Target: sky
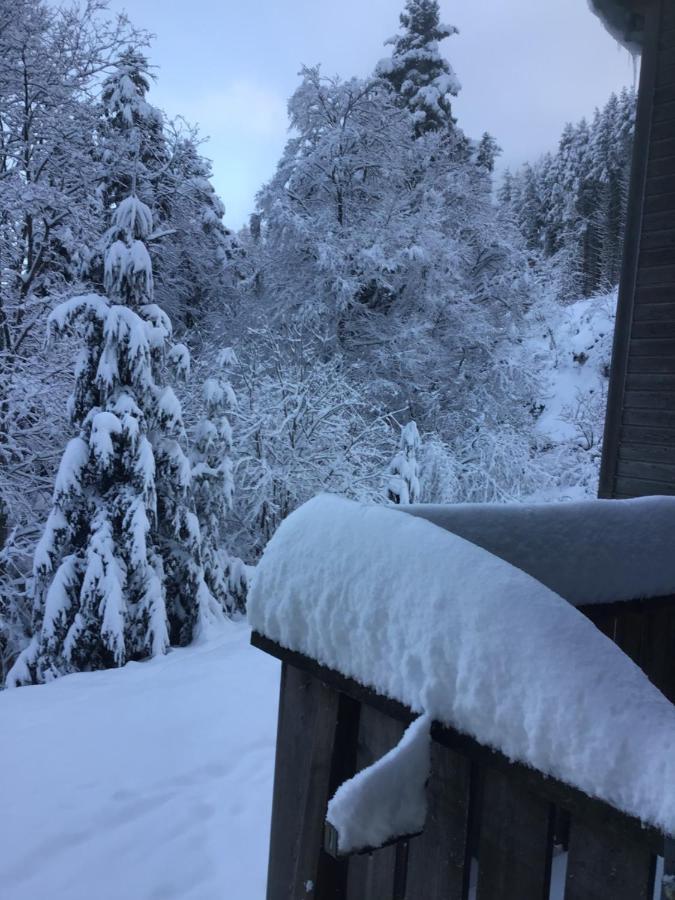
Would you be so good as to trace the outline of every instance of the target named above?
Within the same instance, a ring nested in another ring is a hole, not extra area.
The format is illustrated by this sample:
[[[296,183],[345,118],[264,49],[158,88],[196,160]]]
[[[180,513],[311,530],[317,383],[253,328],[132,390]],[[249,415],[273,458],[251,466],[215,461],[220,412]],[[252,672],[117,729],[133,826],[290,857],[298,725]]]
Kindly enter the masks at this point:
[[[226,224],[238,229],[254,209],[256,191],[272,176],[287,137],[286,101],[297,85],[300,66],[321,63],[324,73],[345,77],[367,75],[388,51],[383,41],[396,32],[402,0],[137,0],[111,0],[111,9],[127,11],[134,23],[156,35],[149,55],[157,78],[148,99],[171,116],[181,115],[198,126],[205,139],[201,152],[213,161],[214,184],[226,207]],[[452,106],[461,128],[472,138],[491,131],[503,149],[500,167],[517,165],[555,147],[564,123],[588,116],[615,91],[634,82],[634,62],[628,52],[616,44],[582,0],[441,0],[442,19],[461,31],[441,44],[463,86]]]

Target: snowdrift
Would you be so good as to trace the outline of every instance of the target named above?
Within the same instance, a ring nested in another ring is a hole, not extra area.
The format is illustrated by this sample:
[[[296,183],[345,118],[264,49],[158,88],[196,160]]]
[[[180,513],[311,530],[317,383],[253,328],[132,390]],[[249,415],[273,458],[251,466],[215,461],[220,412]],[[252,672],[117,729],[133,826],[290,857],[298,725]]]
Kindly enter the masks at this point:
[[[460,536],[419,517],[384,507],[365,506],[325,494],[304,505],[284,522],[268,546],[256,572],[249,602],[249,617],[253,628],[285,647],[298,651],[432,718],[456,728],[519,761],[570,784],[668,832],[675,832],[675,709],[626,656],[566,600],[526,572]],[[629,519],[635,510],[649,520],[648,507],[632,502],[618,505]],[[654,512],[673,514],[671,502],[654,502]],[[560,531],[571,541],[573,522]],[[555,545],[546,556],[555,557]]]

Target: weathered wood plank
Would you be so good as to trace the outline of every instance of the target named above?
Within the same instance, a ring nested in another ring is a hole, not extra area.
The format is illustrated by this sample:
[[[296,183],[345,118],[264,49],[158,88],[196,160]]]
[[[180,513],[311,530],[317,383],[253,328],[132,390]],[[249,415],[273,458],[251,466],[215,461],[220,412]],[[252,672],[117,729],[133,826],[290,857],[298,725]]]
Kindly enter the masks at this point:
[[[638,665],[642,665],[642,656],[644,645],[645,617],[643,613],[629,610],[622,610],[617,613],[614,639],[618,646]]]
[[[644,228],[647,230],[658,230],[672,228],[673,218],[671,212],[653,212],[651,213],[644,213],[643,218]]]
[[[646,409],[625,409],[623,415],[623,422],[627,425],[640,425],[649,427],[670,428],[675,428],[675,414],[669,411]]]
[[[647,248],[643,247],[640,253],[639,262],[640,266],[644,268],[648,268],[672,266],[675,259],[675,246],[667,246],[655,248]]]
[[[344,781],[352,777],[356,771],[358,734],[361,704],[343,692],[339,692],[338,715],[332,754],[329,785],[326,797],[330,798]],[[320,853],[315,891],[307,900],[344,900],[346,894],[348,863],[347,858],[338,858],[322,849]]]
[[[470,784],[470,764],[468,759],[434,742],[431,751],[431,774],[427,789],[428,810],[424,833],[409,840],[406,900],[462,900],[464,891]]]
[[[672,72],[672,77],[669,71],[664,70],[663,77],[659,72],[658,85],[654,96],[655,104],[655,120],[657,108],[670,103],[675,102],[675,66],[668,67]]]
[[[654,304],[664,302],[671,303],[675,298],[675,286],[668,284],[657,286],[646,286],[638,287],[636,291],[636,303],[643,303]]]
[[[645,214],[664,212],[672,214],[675,210],[675,192],[665,193],[646,197],[644,205],[644,210]]]
[[[659,482],[624,476],[620,477],[618,475],[615,479],[615,491],[625,497],[638,497],[643,496],[666,495],[670,496],[675,495],[675,486],[664,482]]]
[[[665,374],[661,373],[651,374],[638,374],[628,373],[626,383],[627,390],[641,392],[666,392],[675,393],[675,374]]]
[[[653,160],[663,159],[667,157],[671,157],[675,155],[675,138],[655,141],[651,143],[649,157]]]
[[[619,835],[612,835],[597,825],[573,819],[571,824],[570,845],[568,860],[565,891],[565,900],[642,900],[652,900],[655,867],[655,859],[647,848]]]
[[[544,900],[548,895],[550,876],[554,814],[554,807],[542,798],[523,789],[507,776],[495,770],[487,770],[486,775],[481,822],[477,900]]]
[[[669,450],[675,445],[675,428],[653,427],[624,424],[622,427],[620,441],[621,445],[626,444],[662,446]]]
[[[661,337],[662,338],[671,337],[675,337],[675,321],[668,319],[664,319],[660,321],[654,322],[634,320],[631,336],[634,339]]]
[[[675,615],[672,608],[650,610],[644,615],[645,627],[643,662],[642,668],[649,678],[671,701],[675,698]]]
[[[630,341],[630,353],[631,357],[638,357],[642,356],[649,357],[667,356],[670,357],[675,356],[675,340],[664,338],[648,338],[644,339],[638,338]]]
[[[635,460],[649,462],[660,462],[675,465],[675,445],[659,445],[640,443],[627,443],[622,441],[619,448],[619,459],[630,460]]]
[[[657,285],[667,287],[675,292],[675,266],[671,265],[661,265],[650,267],[641,267],[638,271],[638,278],[637,283],[639,287],[651,285]],[[675,204],[673,210],[675,215]],[[675,194],[672,199],[675,201]]]
[[[659,176],[648,176],[646,183],[646,196],[651,197],[656,195],[667,194],[675,192],[675,174],[670,173]],[[668,122],[675,134],[675,101],[673,104],[673,123]]]
[[[675,156],[671,156],[655,160],[650,160],[647,167],[647,173],[648,177],[656,177],[664,175],[669,175],[675,172]]]
[[[395,870],[394,875],[393,900],[406,900],[408,861],[409,843],[408,839],[396,843]]]
[[[656,123],[664,123],[669,124],[672,128],[675,121],[675,89],[671,87],[664,90],[672,90],[674,95],[669,99],[665,98],[662,93],[657,95],[655,105],[653,120]],[[668,137],[667,133],[664,137]]]
[[[671,302],[657,303],[649,304],[647,303],[636,305],[634,315],[634,323],[639,322],[670,322],[675,321],[675,299]],[[675,252],[675,243],[673,247],[673,252]],[[672,233],[675,241],[675,232]]]
[[[669,119],[657,122],[654,123],[652,130],[652,140],[656,141],[669,138],[675,131],[675,119],[669,118]]]
[[[665,27],[662,30],[659,42],[659,47],[661,51],[675,49],[675,28]]]
[[[366,854],[350,857],[349,861],[347,883],[347,900],[368,900],[376,898],[383,900],[393,900],[396,869],[396,844]],[[372,706],[362,705],[358,737],[357,762],[357,772],[371,765],[399,742],[405,729],[405,724],[389,717]]]
[[[661,57],[659,60],[658,75],[658,82],[659,88],[664,88],[667,86],[675,85],[675,63],[665,57]]]
[[[673,56],[673,48],[664,48],[659,52],[658,59],[658,65],[659,69],[665,68],[672,62]]]
[[[629,360],[628,369],[628,373],[658,374],[670,374],[675,372],[675,359],[667,356],[655,357],[644,356],[646,357],[634,357]]]
[[[267,900],[307,900],[307,882],[316,883],[319,857],[322,851],[323,824],[328,796],[332,751],[338,714],[339,694],[309,674],[285,662],[282,667],[273,801],[272,824],[268,875]]]
[[[627,390],[625,396],[625,409],[654,409],[671,411],[675,411],[675,395],[667,389],[660,391],[632,390]]]
[[[615,601],[607,603],[581,605],[577,607],[578,611],[593,621],[594,614],[599,610],[607,614],[618,615],[627,611],[643,613],[663,609],[669,609],[675,612],[675,595],[664,595],[659,597],[647,598],[642,598],[626,601]]]
[[[665,229],[657,231],[647,231],[643,232],[641,243],[642,250],[663,249],[669,249],[675,253],[675,227],[670,229]]]

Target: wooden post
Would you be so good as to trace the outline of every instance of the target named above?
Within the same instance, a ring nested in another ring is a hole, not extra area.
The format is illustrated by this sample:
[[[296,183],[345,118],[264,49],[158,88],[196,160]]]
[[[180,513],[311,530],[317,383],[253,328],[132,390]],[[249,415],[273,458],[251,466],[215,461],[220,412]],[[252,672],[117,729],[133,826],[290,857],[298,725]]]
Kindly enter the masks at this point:
[[[675,429],[675,413],[649,407],[650,399],[642,383],[628,382],[636,376],[650,375],[649,390],[661,396],[672,396],[664,375],[675,374],[675,341],[664,340],[662,329],[654,339],[644,330],[646,322],[660,322],[663,329],[663,316],[648,311],[664,301],[672,303],[666,315],[669,322],[675,322],[674,284],[666,270],[654,266],[649,253],[668,248],[670,230],[675,230],[675,207],[664,212],[654,209],[661,201],[650,192],[663,190],[657,180],[667,174],[675,174],[675,141],[660,140],[662,123],[654,123],[656,89],[668,89],[668,53],[658,46],[663,23],[672,12],[673,0],[651,0],[647,7],[630,186],[623,257],[608,396],[599,490],[599,497],[631,497],[646,494],[675,493],[675,472],[654,471],[652,461],[640,449],[652,440],[675,451],[675,442],[661,428]],[[628,429],[638,457],[627,458],[618,451],[624,442],[628,444]],[[660,109],[665,98],[659,93],[658,104]],[[638,321],[636,310],[639,305],[643,310]],[[641,251],[648,234],[651,242]]]
[[[486,773],[481,820],[477,900],[545,900],[549,895],[554,816],[554,807],[544,799],[528,791],[504,773],[489,768]]]
[[[423,834],[409,841],[408,855],[406,900],[463,900],[465,881],[465,867],[467,863],[467,842],[470,786],[470,763],[468,759],[435,742],[431,746],[431,772],[427,789],[428,812]]]
[[[339,694],[311,675],[283,662],[281,681],[267,894],[267,900],[318,900],[317,885],[325,815],[330,783],[332,756],[339,710]]]
[[[349,857],[349,866],[347,896],[348,900],[393,900],[397,862],[397,845],[390,845],[366,854]],[[361,709],[358,742],[357,771],[371,765],[400,742],[406,724],[392,718],[372,707],[364,704]]]
[[[565,893],[565,900],[647,900],[653,898],[656,857],[627,831],[623,834],[587,821],[572,820]]]

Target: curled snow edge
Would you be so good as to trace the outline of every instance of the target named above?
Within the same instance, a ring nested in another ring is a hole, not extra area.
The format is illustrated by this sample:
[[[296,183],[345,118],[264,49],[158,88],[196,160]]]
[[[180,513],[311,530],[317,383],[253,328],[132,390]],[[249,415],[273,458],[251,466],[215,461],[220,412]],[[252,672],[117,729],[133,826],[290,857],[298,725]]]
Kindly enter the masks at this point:
[[[282,523],[257,566],[248,605],[251,627],[285,647],[299,652],[419,712],[457,729],[523,763],[583,790],[669,833],[675,833],[675,709],[630,659],[569,603],[530,576],[479,547],[427,521],[384,507],[363,505],[324,494],[305,504]]]
[[[339,854],[380,847],[394,838],[419,833],[423,830],[427,812],[426,787],[430,766],[430,716],[424,715],[415,720],[406,730],[400,742],[380,759],[342,784],[328,804],[326,819],[336,830],[338,838],[337,850]]]

